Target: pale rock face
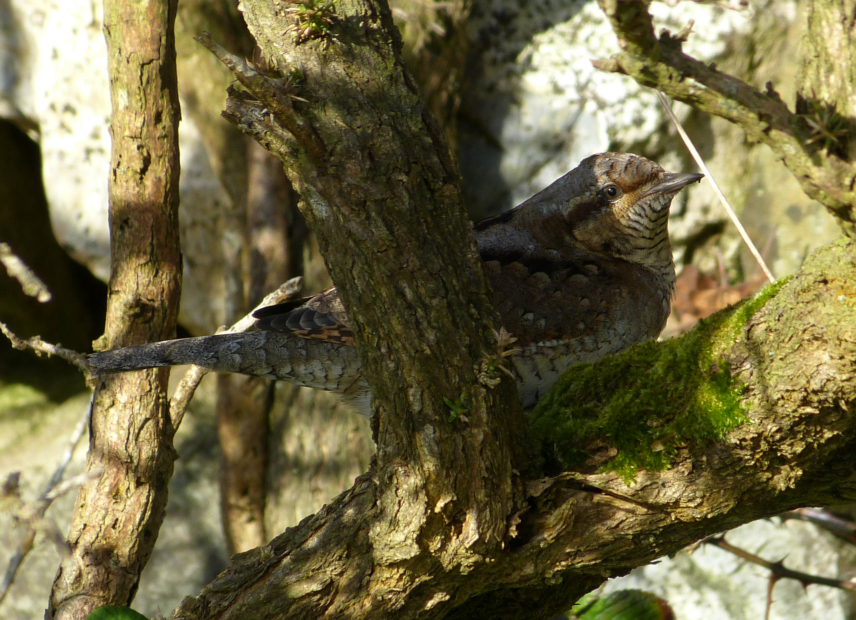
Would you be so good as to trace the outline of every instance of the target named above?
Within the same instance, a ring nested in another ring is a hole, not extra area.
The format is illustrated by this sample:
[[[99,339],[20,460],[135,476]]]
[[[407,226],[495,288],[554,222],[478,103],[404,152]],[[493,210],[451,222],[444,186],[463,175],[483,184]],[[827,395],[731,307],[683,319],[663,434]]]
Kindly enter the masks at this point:
[[[43,176],[54,232],[65,249],[103,281],[109,279],[108,181],[111,145],[108,125],[111,111],[106,44],[102,30],[102,2],[81,0],[11,0],[0,7],[0,115],[24,127],[40,144],[43,162]],[[185,266],[180,321],[198,334],[209,333],[225,321],[221,252],[217,251],[223,234],[220,214],[229,198],[210,166],[208,154],[188,113],[183,116],[180,129],[181,176],[181,235]]]
[[[31,1],[13,0],[1,20],[16,25],[16,54],[7,67],[12,69],[15,79],[4,83],[3,101],[37,126],[43,161],[43,176],[53,224],[58,240],[76,259],[85,264],[101,279],[109,277],[109,234],[107,220],[107,186],[110,152],[109,121],[110,109],[106,46],[101,29],[101,3],[95,2],[37,0]]]

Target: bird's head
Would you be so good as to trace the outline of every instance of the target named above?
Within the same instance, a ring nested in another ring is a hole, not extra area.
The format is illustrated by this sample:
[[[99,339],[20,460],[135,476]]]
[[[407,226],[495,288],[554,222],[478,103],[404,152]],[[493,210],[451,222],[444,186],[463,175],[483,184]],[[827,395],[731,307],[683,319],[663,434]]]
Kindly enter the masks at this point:
[[[684,187],[701,179],[704,175],[697,173],[670,173],[654,162],[643,157],[627,153],[603,153],[586,158],[570,175],[575,175],[574,184],[581,189],[561,210],[571,236],[578,243],[590,251],[623,259],[660,271],[667,266],[673,270],[668,233],[668,214],[672,199]]]

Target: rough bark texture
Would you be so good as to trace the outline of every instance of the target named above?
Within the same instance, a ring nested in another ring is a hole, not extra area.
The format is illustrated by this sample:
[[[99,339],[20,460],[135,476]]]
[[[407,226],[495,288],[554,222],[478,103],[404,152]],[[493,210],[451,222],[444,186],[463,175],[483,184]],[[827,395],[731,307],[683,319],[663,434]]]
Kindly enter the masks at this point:
[[[179,179],[178,134],[179,111],[173,30],[177,2],[173,0],[152,1],[143,3],[105,2],[104,28],[108,45],[112,103],[112,168],[110,180],[110,212],[112,264],[104,348],[114,348],[174,337],[181,279],[181,264],[178,235],[178,183]],[[175,454],[171,443],[174,432],[168,413],[166,392],[169,370],[165,369],[115,376],[102,381],[91,423],[87,470],[101,475],[81,488],[69,538],[72,554],[63,562],[54,583],[49,612],[56,618],[81,620],[94,608],[105,604],[126,605],[132,601],[142,571],[152,551],[164,513]]]
[[[421,90],[427,106],[443,130],[454,153],[457,145],[457,116],[461,101],[460,90],[469,43],[469,39],[466,27],[472,4],[469,0],[455,0],[451,2],[425,2],[421,0],[391,0],[390,5],[395,21],[401,31],[403,42],[403,56]]]
[[[856,243],[840,241],[810,257],[800,274],[762,307],[741,322],[732,339],[721,340],[721,356],[731,367],[735,383],[746,386],[742,396],[747,421],[721,441],[682,445],[665,472],[641,472],[629,486],[617,473],[567,474],[529,482],[526,508],[509,515],[510,537],[491,563],[474,564],[469,572],[439,569],[430,555],[449,552],[441,547],[395,561],[375,553],[379,538],[371,536],[382,510],[379,479],[368,474],[324,509],[260,549],[236,558],[235,564],[196,598],[186,599],[173,618],[315,617],[404,618],[531,618],[536,611],[543,617],[561,610],[602,581],[680,549],[702,537],[799,506],[839,503],[856,497],[856,480],[851,465],[856,439],[856,379],[852,361],[856,356]],[[663,381],[656,371],[638,376],[653,388]],[[696,395],[688,393],[677,401],[673,415]],[[656,369],[661,344],[649,360]],[[631,387],[616,388],[615,399]],[[621,386],[625,377],[617,376],[614,384]],[[740,307],[724,312],[740,314]]]
[[[606,71],[623,73],[701,111],[724,118],[740,126],[751,140],[766,143],[795,176],[806,194],[825,205],[836,219],[846,235],[856,239],[856,169],[845,148],[853,133],[852,119],[856,113],[854,98],[848,96],[853,78],[852,48],[854,1],[814,2],[808,12],[808,29],[804,40],[802,78],[796,113],[791,112],[769,82],[764,94],[742,81],[688,56],[681,51],[681,42],[689,33],[671,34],[665,31],[657,39],[645,0],[597,0],[610,20],[623,52],[607,60],[595,61],[595,66]],[[835,140],[828,137],[842,130]]]
[[[489,328],[498,326],[461,204],[457,174],[442,135],[430,118],[396,52],[398,44],[387,8],[360,2],[336,4],[336,12],[324,17],[331,32],[306,37],[307,22],[260,2],[246,2],[243,10],[251,31],[280,74],[298,82],[301,101],[291,99],[287,81],[261,75],[236,58],[218,52],[252,94],[235,92],[234,106],[253,108],[253,113],[233,120],[282,158],[305,204],[304,213],[314,228],[330,272],[351,312],[356,338],[380,406],[378,432],[379,515],[367,535],[385,565],[420,555],[423,544],[446,549],[444,555],[432,557],[436,568],[466,570],[487,560],[500,547],[516,492],[513,462],[524,463],[519,443],[510,439],[523,425],[513,386],[506,380],[496,389],[486,389],[477,382],[475,366],[484,355],[495,355],[496,345]],[[464,403],[468,415],[451,423],[445,399]]]

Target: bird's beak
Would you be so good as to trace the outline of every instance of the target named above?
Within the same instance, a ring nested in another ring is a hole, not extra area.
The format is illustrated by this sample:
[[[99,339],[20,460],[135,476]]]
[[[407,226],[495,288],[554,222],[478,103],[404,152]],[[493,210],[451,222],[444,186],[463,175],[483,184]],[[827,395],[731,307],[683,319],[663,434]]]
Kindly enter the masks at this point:
[[[665,173],[657,184],[647,189],[642,197],[654,194],[674,194],[690,184],[699,181],[705,176],[700,173]]]

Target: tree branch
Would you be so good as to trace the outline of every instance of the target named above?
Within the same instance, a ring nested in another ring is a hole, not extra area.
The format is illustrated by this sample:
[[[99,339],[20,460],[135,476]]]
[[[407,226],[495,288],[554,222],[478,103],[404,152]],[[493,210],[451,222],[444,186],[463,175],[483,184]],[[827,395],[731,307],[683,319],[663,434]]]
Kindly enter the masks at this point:
[[[792,579],[800,582],[803,586],[812,585],[822,585],[852,592],[856,592],[856,582],[818,576],[785,568],[783,560],[773,562],[766,560],[739,547],[732,545],[725,540],[724,536],[719,536],[707,541],[706,543],[731,553],[749,562],[768,569],[774,582],[783,578]]]
[[[681,46],[688,32],[673,36],[665,31],[656,39],[651,16],[644,0],[597,0],[609,19],[623,51],[607,60],[592,61],[598,69],[628,75],[641,84],[658,90],[701,111],[721,117],[740,126],[749,139],[767,144],[795,176],[806,194],[825,205],[848,236],[856,239],[856,167],[846,155],[824,147],[824,143],[817,140],[817,128],[813,128],[808,115],[792,113],[769,83],[765,94],[731,75],[722,73],[682,52]],[[801,108],[809,112],[808,100],[818,106],[836,108],[838,117],[856,117],[853,100],[840,98],[826,103],[803,91]],[[826,54],[824,67],[814,72],[823,74],[840,72],[837,56]],[[848,50],[849,39],[843,38],[834,43],[823,42],[824,46]],[[824,32],[824,38],[850,36],[839,29]],[[851,75],[851,59],[847,55],[844,75]],[[816,20],[818,30],[822,29],[823,20]],[[854,136],[853,127],[848,125],[850,137]]]
[[[20,350],[32,349],[38,356],[46,355],[50,356],[54,355],[63,359],[76,367],[83,372],[88,385],[92,380],[92,370],[85,356],[79,352],[68,349],[61,346],[46,342],[37,336],[25,340],[20,338],[11,331],[5,323],[0,323],[0,332],[8,338],[11,343],[13,348]]]

